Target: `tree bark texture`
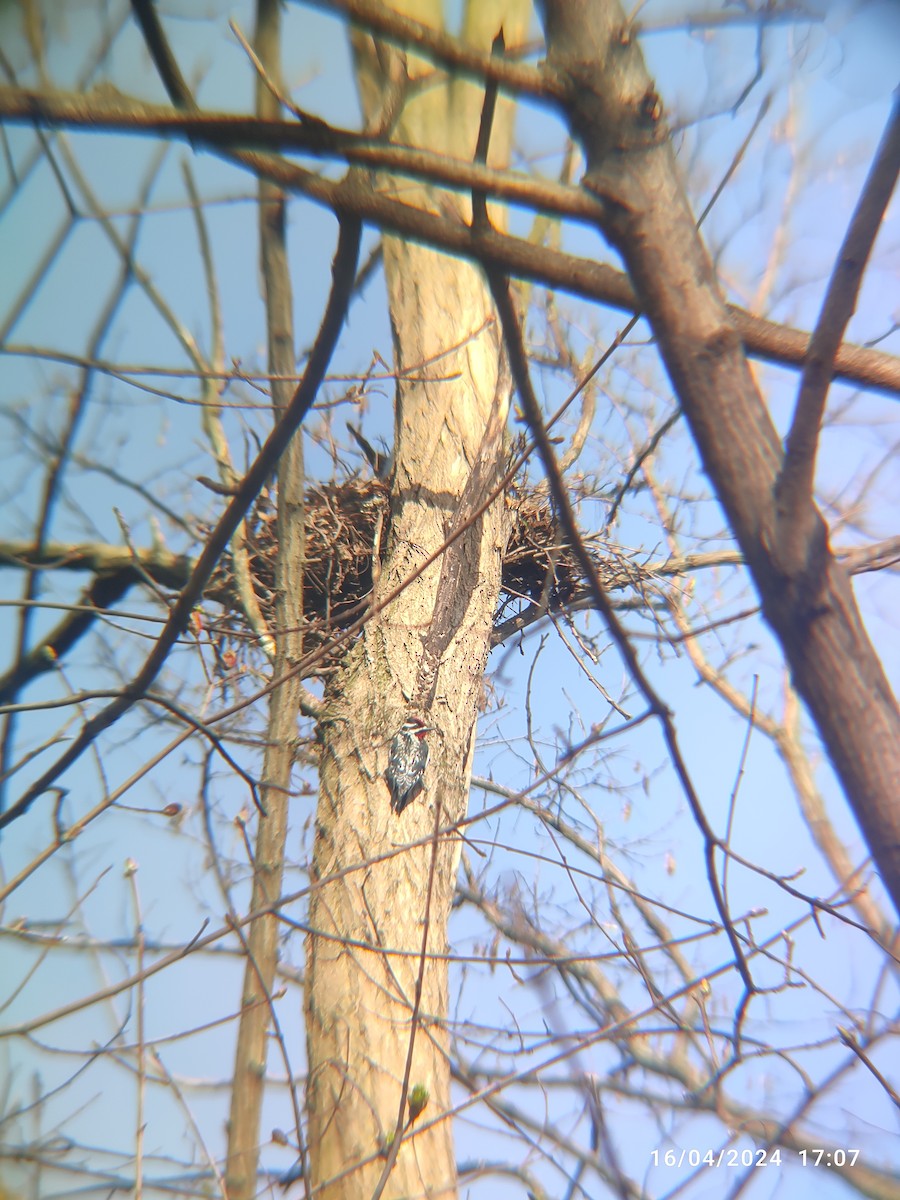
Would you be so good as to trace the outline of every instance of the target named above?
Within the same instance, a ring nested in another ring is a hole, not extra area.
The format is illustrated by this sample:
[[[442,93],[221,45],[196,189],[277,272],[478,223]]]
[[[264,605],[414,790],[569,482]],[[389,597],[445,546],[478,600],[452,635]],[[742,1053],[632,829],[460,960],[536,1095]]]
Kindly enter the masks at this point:
[[[509,523],[504,496],[478,512],[506,471],[505,434],[511,388],[500,333],[481,272],[471,265],[410,243],[386,239],[384,257],[397,375],[390,534],[374,596],[376,608],[327,693],[327,718],[322,724],[320,778],[307,954],[307,1009],[310,1182],[322,1198],[377,1195],[380,1180],[387,1196],[453,1197],[456,1188],[447,1039],[447,927],[460,847],[453,833],[433,836],[466,814],[475,729]],[[374,128],[390,128],[396,141],[426,146],[471,163],[484,93],[470,82],[448,81],[423,62],[364,36],[354,35],[358,80],[367,122]],[[399,815],[392,812],[384,777],[391,738],[411,710],[433,727],[423,794]],[[462,37],[487,50],[502,25],[508,44],[525,40],[530,6],[522,0],[469,4]],[[458,222],[471,216],[468,201],[380,175],[372,186]],[[511,109],[500,104],[488,161],[506,161],[511,134]],[[463,534],[381,611],[377,607],[460,528]],[[419,19],[441,24],[439,3],[408,5]],[[412,1089],[429,1102],[412,1127],[406,1100]]]
[[[602,232],[622,256],[642,310],[650,323],[702,460],[749,567],[766,618],[780,642],[798,692],[807,704],[896,908],[900,906],[900,713],[880,662],[862,624],[847,573],[830,552],[827,528],[811,497],[799,517],[800,551],[778,552],[788,543],[779,527],[777,484],[784,456],[775,428],[751,373],[741,339],[732,324],[681,184],[661,106],[621,6],[614,0],[542,0],[541,7],[549,51],[548,62],[569,94],[564,106],[572,131],[583,146],[588,166],[582,184],[603,203]]]

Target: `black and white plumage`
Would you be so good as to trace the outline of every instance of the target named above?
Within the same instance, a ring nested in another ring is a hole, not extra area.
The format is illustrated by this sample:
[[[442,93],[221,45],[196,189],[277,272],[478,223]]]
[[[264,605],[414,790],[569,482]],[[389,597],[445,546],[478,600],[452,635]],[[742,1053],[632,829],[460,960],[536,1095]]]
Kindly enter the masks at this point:
[[[424,773],[428,758],[428,744],[426,738],[429,728],[419,717],[409,715],[391,743],[386,778],[391,795],[391,808],[399,815],[416,797],[422,789]]]

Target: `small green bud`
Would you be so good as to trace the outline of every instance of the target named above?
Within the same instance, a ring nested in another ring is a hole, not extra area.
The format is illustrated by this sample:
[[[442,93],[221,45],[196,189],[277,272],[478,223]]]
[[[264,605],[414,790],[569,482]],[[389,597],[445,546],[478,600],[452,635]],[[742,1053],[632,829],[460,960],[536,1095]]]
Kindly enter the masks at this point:
[[[426,1107],[429,1100],[429,1092],[426,1086],[422,1084],[415,1084],[411,1090],[408,1097],[409,1118],[410,1123],[414,1122]]]

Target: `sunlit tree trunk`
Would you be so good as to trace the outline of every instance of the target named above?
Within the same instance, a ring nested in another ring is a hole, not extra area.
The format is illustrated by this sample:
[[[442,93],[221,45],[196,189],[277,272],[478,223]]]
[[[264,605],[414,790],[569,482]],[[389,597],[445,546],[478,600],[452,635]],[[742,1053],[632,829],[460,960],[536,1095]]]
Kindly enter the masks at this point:
[[[314,870],[307,963],[308,1098],[311,1182],[321,1196],[372,1195],[389,1166],[385,1195],[450,1196],[456,1191],[446,1030],[447,1000],[446,932],[460,844],[446,828],[466,813],[474,733],[508,527],[506,502],[502,493],[482,512],[506,468],[505,435],[510,389],[500,335],[483,279],[477,268],[418,246],[387,239],[384,258],[398,376],[390,528],[374,599],[378,605],[438,550],[455,530],[465,530],[451,547],[371,619],[328,691],[328,715],[323,727]],[[442,80],[424,63],[359,36],[355,42],[358,76],[367,122],[374,129],[391,122],[394,138],[472,161],[483,95],[473,84]],[[392,812],[384,778],[390,739],[411,710],[433,727],[424,793],[399,816]],[[463,30],[466,40],[487,50],[502,25],[508,45],[525,37],[530,4],[516,2],[470,3]],[[403,182],[403,198],[459,221],[470,217],[470,205]],[[508,154],[512,113],[501,103],[493,131],[490,161],[500,163]],[[415,17],[440,24],[440,5],[416,3]],[[402,1131],[427,1094],[427,1105],[396,1147]],[[396,182],[380,177],[376,186],[395,193]]]

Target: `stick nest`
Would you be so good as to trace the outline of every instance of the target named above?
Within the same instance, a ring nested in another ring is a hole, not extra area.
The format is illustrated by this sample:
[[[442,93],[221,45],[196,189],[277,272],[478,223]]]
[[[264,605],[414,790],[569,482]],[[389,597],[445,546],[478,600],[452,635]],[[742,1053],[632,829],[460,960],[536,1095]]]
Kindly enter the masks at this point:
[[[372,589],[372,551],[377,536],[383,554],[389,535],[390,509],[388,488],[381,480],[353,478],[306,491],[306,554],[304,580],[304,649],[312,650],[365,614],[365,602]],[[521,616],[523,626],[538,613],[566,611],[585,590],[581,569],[570,549],[563,544],[549,498],[540,492],[517,489],[508,498],[513,510],[513,528],[504,559],[500,600],[495,618],[495,629],[510,632],[510,622]],[[275,627],[275,565],[277,550],[275,509],[270,499],[263,497],[247,522],[246,546],[256,602],[268,626]],[[226,607],[223,634],[238,641],[251,637],[231,557],[225,556],[212,590]],[[607,551],[591,555],[606,589],[620,589],[635,581],[635,564]]]

